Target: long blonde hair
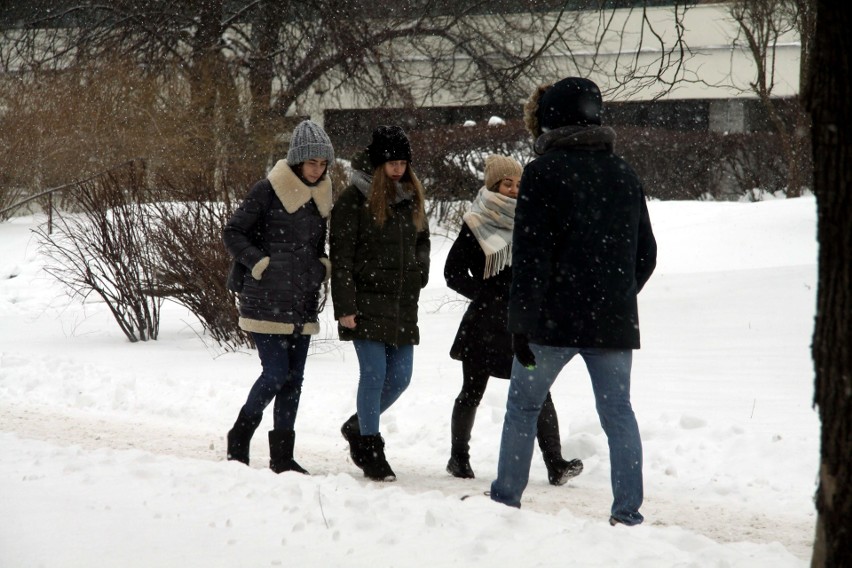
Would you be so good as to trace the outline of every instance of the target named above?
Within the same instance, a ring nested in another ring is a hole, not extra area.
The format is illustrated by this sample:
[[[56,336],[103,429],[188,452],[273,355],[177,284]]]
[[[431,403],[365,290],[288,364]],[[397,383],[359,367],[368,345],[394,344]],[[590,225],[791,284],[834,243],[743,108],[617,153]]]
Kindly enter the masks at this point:
[[[390,207],[396,198],[397,192],[396,183],[384,173],[384,163],[374,169],[369,200],[369,208],[379,226],[383,226],[385,222],[391,213]],[[405,172],[400,181],[411,189],[415,206],[412,215],[412,220],[417,230],[421,231],[427,228],[425,209],[424,188],[408,163]]]

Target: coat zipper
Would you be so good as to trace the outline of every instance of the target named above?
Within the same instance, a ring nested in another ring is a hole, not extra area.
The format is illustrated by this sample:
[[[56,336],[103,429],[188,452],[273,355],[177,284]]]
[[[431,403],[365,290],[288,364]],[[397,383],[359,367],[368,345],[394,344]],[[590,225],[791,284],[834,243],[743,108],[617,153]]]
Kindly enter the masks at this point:
[[[399,229],[399,241],[400,245],[399,254],[400,263],[399,286],[397,296],[396,309],[395,344],[399,344],[400,324],[400,317],[402,296],[404,285],[405,266],[404,265],[404,249],[405,251],[404,237],[403,216],[398,215],[399,221],[398,225]]]

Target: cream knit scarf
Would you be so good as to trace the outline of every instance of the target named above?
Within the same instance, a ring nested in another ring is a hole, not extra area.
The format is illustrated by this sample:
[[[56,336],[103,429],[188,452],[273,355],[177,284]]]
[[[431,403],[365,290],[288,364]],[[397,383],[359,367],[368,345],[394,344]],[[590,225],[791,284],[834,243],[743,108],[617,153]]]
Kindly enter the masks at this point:
[[[483,278],[488,278],[497,274],[512,263],[512,237],[516,204],[516,199],[510,198],[482,187],[473,201],[470,211],[463,216],[464,221],[471,230],[479,243],[485,255],[485,268]]]

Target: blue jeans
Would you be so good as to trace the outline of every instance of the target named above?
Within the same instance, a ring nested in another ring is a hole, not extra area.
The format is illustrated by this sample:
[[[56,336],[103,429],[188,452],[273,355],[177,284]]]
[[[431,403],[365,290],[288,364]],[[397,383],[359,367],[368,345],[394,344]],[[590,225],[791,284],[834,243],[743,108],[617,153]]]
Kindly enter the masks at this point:
[[[301,395],[305,364],[311,339],[311,335],[291,335],[252,333],[262,365],[262,373],[251,388],[243,410],[249,418],[259,418],[274,397],[274,429],[293,431]]]
[[[413,366],[413,345],[394,346],[380,342],[368,340],[353,340],[354,346],[359,360],[360,374],[356,402],[361,436],[379,434],[380,415],[392,405],[406,389],[410,383]]]
[[[630,401],[630,380],[632,361],[632,350],[556,347],[529,344],[536,358],[536,367],[531,371],[514,361],[500,448],[497,478],[491,485],[491,499],[510,506],[520,507],[521,496],[528,482],[530,466],[536,434],[536,424],[543,401],[562,368],[578,353],[584,359],[591,379],[598,415],[609,444],[613,502],[610,515],[628,526],[643,522],[639,509],[643,501],[642,446],[637,423]]]

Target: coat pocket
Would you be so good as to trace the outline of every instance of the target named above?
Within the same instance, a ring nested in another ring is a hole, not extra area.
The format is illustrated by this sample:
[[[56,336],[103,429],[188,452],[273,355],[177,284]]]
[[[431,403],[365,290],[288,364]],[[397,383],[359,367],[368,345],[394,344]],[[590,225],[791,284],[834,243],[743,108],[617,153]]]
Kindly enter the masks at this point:
[[[248,270],[244,265],[235,260],[232,260],[227,279],[226,284],[227,289],[233,292],[238,293],[242,291],[244,287],[244,282],[245,276]]]

